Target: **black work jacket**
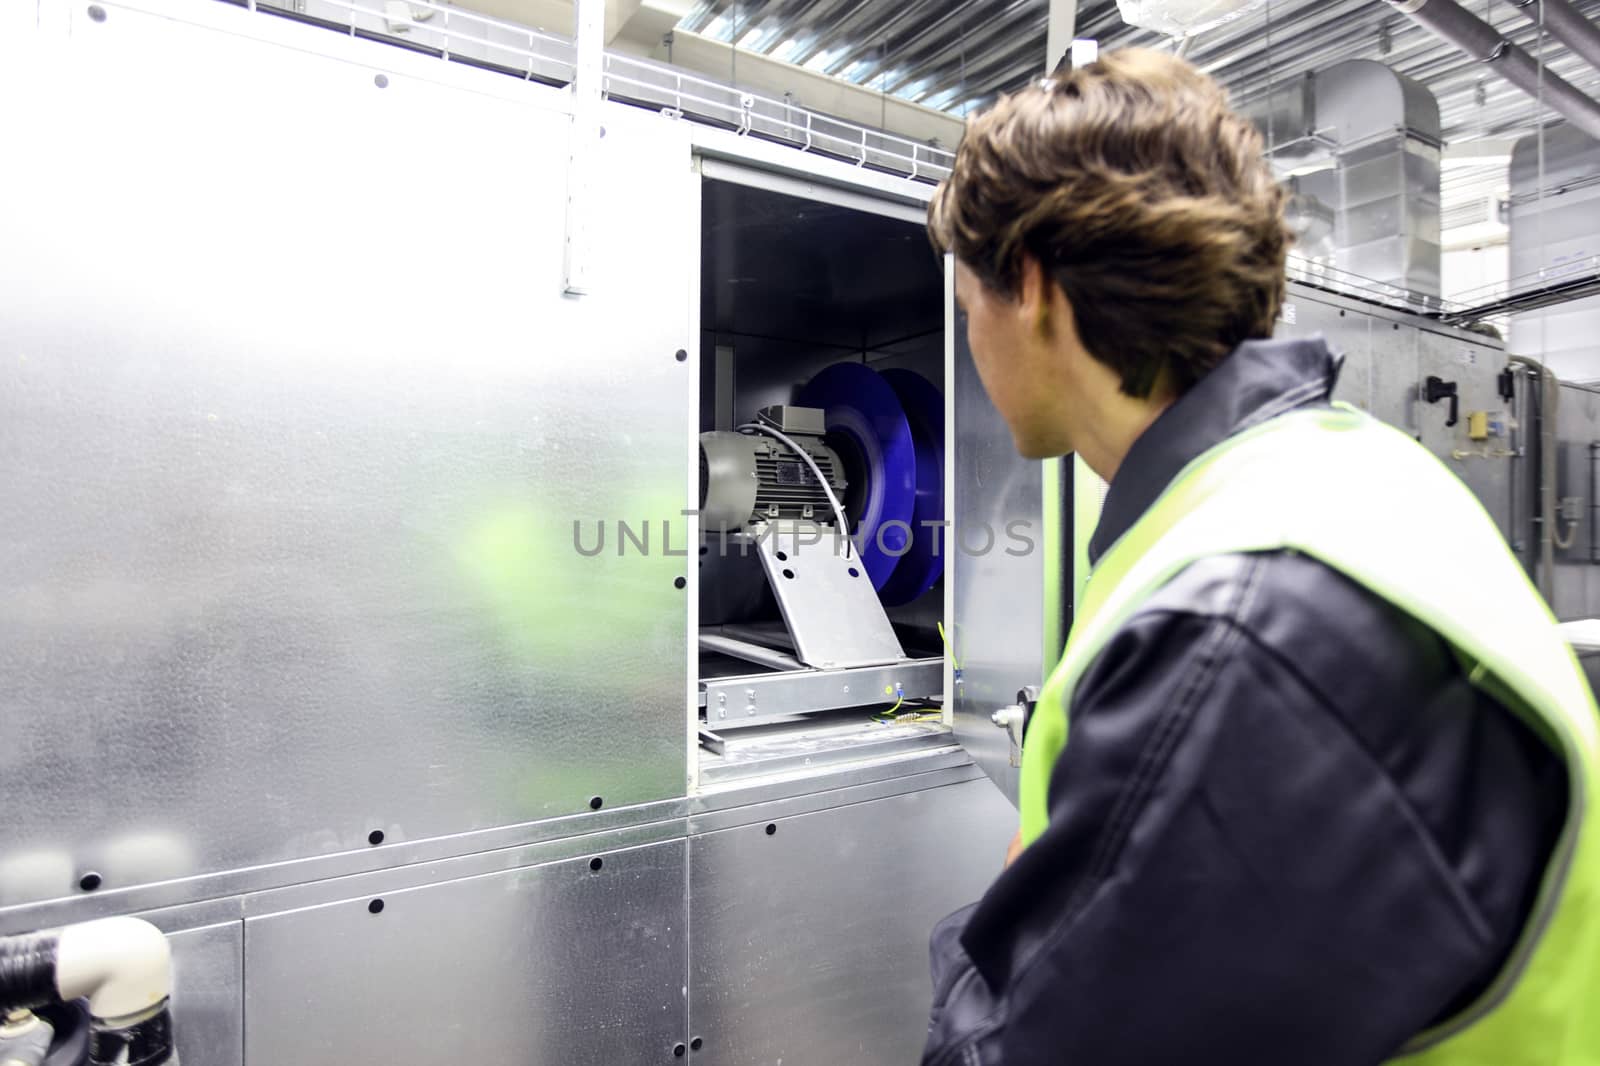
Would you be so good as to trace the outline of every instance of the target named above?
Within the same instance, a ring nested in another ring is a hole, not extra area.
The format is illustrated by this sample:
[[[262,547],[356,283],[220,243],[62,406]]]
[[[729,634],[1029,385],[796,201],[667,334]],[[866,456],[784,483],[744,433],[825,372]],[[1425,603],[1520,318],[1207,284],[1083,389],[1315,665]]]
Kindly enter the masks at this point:
[[[1564,765],[1511,712],[1470,686],[1439,636],[1333,570],[1303,555],[1281,552],[1216,557],[1194,564],[1159,591],[1116,633],[1076,688],[1069,710],[1072,735],[1050,778],[1048,829],[997,880],[980,902],[941,923],[933,938],[934,1006],[924,1066],[1160,1066],[1164,1064],[1370,1066],[1388,1059],[1411,1037],[1464,1006],[1490,982],[1520,932],[1565,813]],[[1131,449],[1110,487],[1090,551],[1096,558],[1136,521],[1189,461],[1235,432],[1294,407],[1329,403],[1339,366],[1320,340],[1248,342],[1158,418]]]

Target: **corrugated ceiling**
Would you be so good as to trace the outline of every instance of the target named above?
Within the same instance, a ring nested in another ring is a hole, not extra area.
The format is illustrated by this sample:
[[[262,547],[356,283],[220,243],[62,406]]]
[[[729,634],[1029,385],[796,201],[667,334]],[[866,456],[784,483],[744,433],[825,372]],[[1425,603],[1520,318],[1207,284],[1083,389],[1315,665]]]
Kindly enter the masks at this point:
[[[1047,8],[1046,0],[989,0],[977,4],[949,0],[703,0],[680,24],[688,29],[936,108],[963,115],[1042,74]],[[1269,83],[1354,57],[1380,60],[1429,85],[1439,98],[1446,136],[1451,142],[1528,132],[1537,126],[1538,104],[1495,76],[1489,67],[1466,56],[1378,0],[1270,0],[1261,11],[1199,36],[1190,45],[1188,57],[1229,86],[1241,103],[1261,93]],[[1079,7],[1078,36],[1097,38],[1104,47],[1131,45],[1173,47],[1170,39],[1124,25],[1114,0],[1088,0]],[[1469,0],[1469,5],[1533,54],[1539,54],[1539,28],[1507,0]],[[1550,68],[1592,94],[1600,94],[1600,73],[1546,35],[1543,48]],[[1574,0],[1588,17],[1600,20],[1600,0]]]

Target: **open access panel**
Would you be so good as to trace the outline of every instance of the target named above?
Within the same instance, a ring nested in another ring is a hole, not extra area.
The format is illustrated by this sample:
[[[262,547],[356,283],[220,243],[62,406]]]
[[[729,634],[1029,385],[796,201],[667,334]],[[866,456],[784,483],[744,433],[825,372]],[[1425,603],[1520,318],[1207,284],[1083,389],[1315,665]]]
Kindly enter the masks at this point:
[[[929,245],[922,207],[702,159],[698,475],[699,544],[696,570],[698,779],[702,786],[962,743],[1014,798],[1020,707],[1059,650],[1065,564],[1059,467],[1022,460],[977,379],[953,301],[949,267]]]

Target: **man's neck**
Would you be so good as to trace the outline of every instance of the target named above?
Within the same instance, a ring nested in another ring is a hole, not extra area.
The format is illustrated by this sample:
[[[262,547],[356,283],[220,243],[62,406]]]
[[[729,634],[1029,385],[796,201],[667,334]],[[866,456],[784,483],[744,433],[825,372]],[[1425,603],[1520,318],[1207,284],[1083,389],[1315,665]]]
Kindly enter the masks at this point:
[[[1095,474],[1108,483],[1113,480],[1134,443],[1174,401],[1171,397],[1138,399],[1119,392],[1103,404],[1098,416],[1088,421],[1084,440],[1075,442],[1077,452]]]

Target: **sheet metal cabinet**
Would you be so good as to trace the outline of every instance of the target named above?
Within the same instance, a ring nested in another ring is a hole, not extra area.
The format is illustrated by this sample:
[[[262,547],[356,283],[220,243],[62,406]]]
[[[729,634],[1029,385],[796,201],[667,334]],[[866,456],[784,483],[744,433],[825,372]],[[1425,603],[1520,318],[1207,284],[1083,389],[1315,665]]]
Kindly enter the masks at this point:
[[[173,935],[182,1058],[197,1064],[481,1061],[561,1064],[907,1062],[917,1053],[929,997],[923,942],[933,921],[983,892],[1014,826],[1015,746],[990,720],[1059,653],[1096,497],[1081,467],[1021,462],[976,381],[945,276],[930,264],[936,338],[903,358],[928,369],[945,393],[950,537],[1024,520],[1039,532],[1032,552],[951,553],[936,614],[951,636],[940,668],[948,718],[907,745],[837,744],[752,777],[703,774],[692,517],[710,325],[703,323],[708,182],[916,227],[931,185],[618,102],[603,104],[586,219],[588,293],[563,294],[574,111],[566,90],[308,25],[201,0],[44,0],[6,12],[0,54],[0,136],[20,165],[0,168],[0,807],[0,931],[13,932],[114,913],[142,913]],[[1421,418],[1414,389],[1426,362],[1476,342],[1419,323],[1304,290],[1297,328],[1324,328],[1350,355],[1345,388],[1388,418]],[[652,523],[656,551],[575,551],[584,522]],[[748,387],[795,376],[799,356],[745,352]],[[1401,337],[1419,353],[1408,363],[1389,358]]]

